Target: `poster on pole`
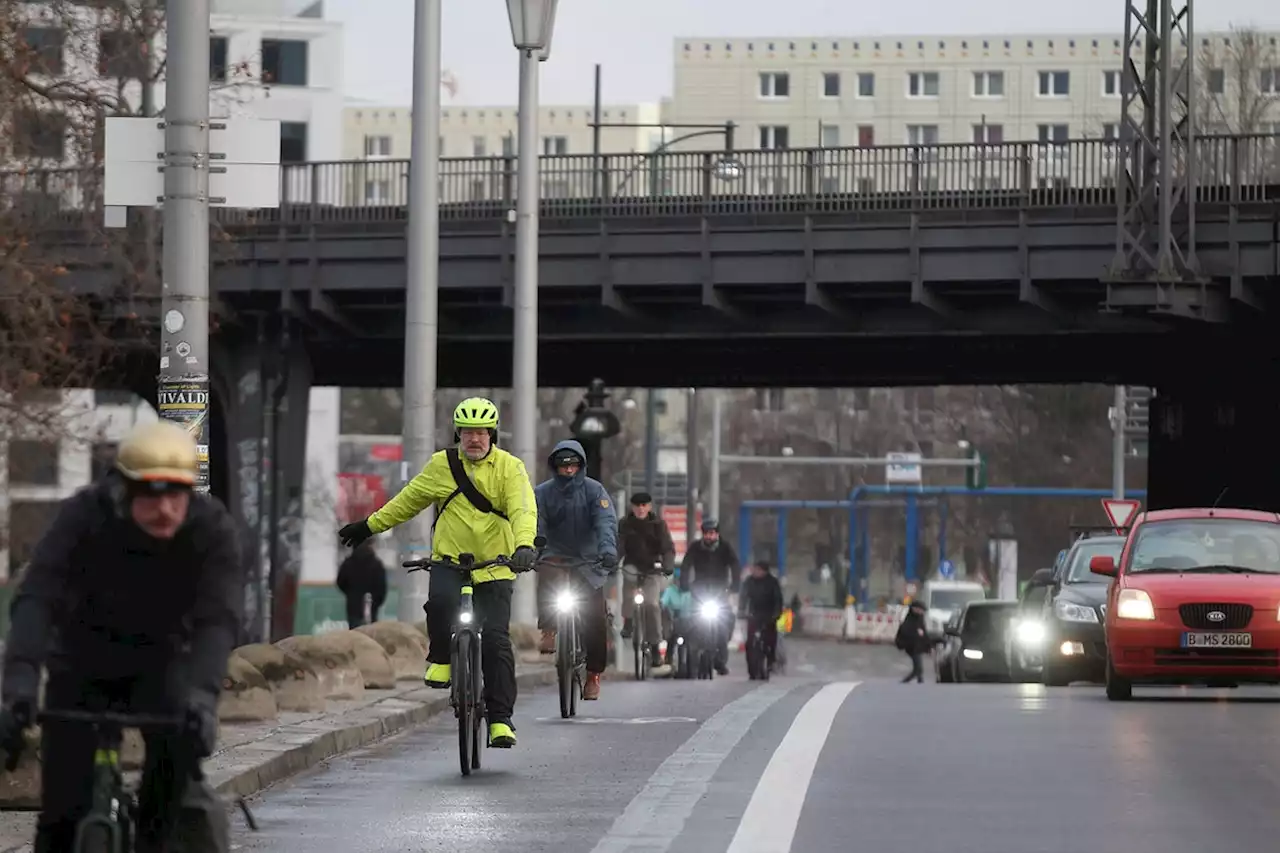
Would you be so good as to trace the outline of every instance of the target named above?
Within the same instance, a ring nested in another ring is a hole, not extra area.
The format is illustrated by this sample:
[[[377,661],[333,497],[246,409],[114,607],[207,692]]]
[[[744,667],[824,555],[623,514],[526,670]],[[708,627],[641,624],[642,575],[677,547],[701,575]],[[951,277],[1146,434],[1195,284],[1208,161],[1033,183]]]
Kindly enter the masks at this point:
[[[160,417],[181,426],[189,432],[196,441],[198,450],[198,468],[196,491],[209,492],[208,431],[209,393],[207,377],[188,377],[178,381],[162,379],[159,384],[157,407]]]

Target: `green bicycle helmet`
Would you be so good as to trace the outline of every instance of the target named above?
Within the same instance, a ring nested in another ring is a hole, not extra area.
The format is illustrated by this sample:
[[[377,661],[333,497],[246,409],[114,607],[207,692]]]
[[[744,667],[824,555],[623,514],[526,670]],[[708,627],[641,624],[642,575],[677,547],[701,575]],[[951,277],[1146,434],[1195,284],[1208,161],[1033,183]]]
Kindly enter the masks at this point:
[[[453,424],[456,429],[497,429],[499,422],[498,409],[493,402],[484,398],[474,397],[463,400],[455,409],[453,415]]]

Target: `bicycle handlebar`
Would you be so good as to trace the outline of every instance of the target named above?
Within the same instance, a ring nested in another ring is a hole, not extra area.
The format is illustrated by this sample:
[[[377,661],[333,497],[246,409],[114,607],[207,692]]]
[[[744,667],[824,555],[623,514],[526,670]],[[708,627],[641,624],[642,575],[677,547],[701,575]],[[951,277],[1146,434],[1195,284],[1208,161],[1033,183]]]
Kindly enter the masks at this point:
[[[441,560],[435,560],[429,557],[406,561],[402,562],[402,567],[407,569],[411,572],[421,570],[429,571],[435,568],[446,568],[458,571],[465,571],[472,572],[498,566],[507,567],[518,573],[533,569],[519,569],[511,565],[511,557],[504,555],[500,555],[490,560],[464,565],[464,556],[468,560],[473,560],[473,554],[460,554],[457,561],[446,557]],[[541,558],[547,540],[540,536],[534,539],[535,562]]]

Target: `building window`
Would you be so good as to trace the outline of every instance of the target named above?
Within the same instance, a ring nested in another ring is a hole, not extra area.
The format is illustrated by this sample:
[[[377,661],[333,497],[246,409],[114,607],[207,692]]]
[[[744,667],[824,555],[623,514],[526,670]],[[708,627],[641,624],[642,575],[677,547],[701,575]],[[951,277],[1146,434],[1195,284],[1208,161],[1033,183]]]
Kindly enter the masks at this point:
[[[56,516],[60,507],[60,501],[39,501],[15,500],[10,503],[8,515],[9,575],[11,580],[30,559],[38,543]]]
[[[303,163],[307,160],[308,126],[306,122],[281,122],[280,139],[280,161],[285,164],[294,163]]]
[[[1038,94],[1043,97],[1065,97],[1070,95],[1070,74],[1066,71],[1041,71],[1038,75]]]
[[[998,145],[1003,143],[1003,125],[999,124],[990,124],[982,123],[973,126],[973,140],[975,144],[982,145]]]
[[[515,156],[515,140],[513,135],[508,134],[502,138],[502,157],[511,157]]]
[[[912,72],[908,74],[907,96],[914,98],[936,98],[939,94],[939,74],[935,72]]]
[[[209,41],[210,49],[210,82],[225,82],[229,75],[228,69],[229,65],[228,42],[227,36],[212,36]]]
[[[25,439],[15,439],[8,442],[9,483],[13,485],[32,486],[57,486],[59,482],[59,445],[57,441],[48,441]]]
[[[1000,71],[980,71],[973,74],[973,96],[981,98],[999,98],[1004,96],[1004,73]]]
[[[392,144],[391,137],[384,135],[376,136],[366,135],[364,139],[364,155],[366,159],[385,159],[391,157]]]
[[[859,125],[857,131],[857,143],[859,148],[869,148],[875,146],[875,129],[873,125]]]
[[[1215,95],[1221,95],[1225,93],[1225,74],[1223,69],[1217,68],[1208,69],[1207,76],[1206,86],[1209,93]]]
[[[840,97],[841,91],[841,78],[839,72],[824,72],[822,76],[822,96],[826,98],[836,98]]]
[[[765,388],[756,390],[756,407],[758,411],[777,412],[785,411],[785,388]]]
[[[65,32],[60,28],[28,27],[23,30],[23,40],[30,57],[30,70],[34,73],[55,76],[62,74],[65,66],[64,61]]]
[[[389,203],[390,199],[390,181],[386,179],[372,179],[365,182],[364,200],[366,204],[385,205]]]
[[[1280,67],[1263,68],[1260,72],[1259,83],[1260,93],[1267,95],[1275,95],[1280,94]]]
[[[116,455],[117,445],[113,442],[97,442],[92,445],[91,452],[91,479],[95,481],[105,476],[112,469]]]
[[[68,123],[66,115],[40,110],[25,109],[17,111],[16,126],[23,128],[23,132],[12,141],[15,156],[21,159],[40,159],[61,161],[65,158]]]
[[[307,41],[289,40],[263,39],[261,43],[262,55],[262,70],[263,82],[271,85],[302,86],[308,85],[308,53],[309,45]]]
[[[543,155],[568,155],[568,139],[564,136],[548,136],[543,138]]]
[[[1120,71],[1104,71],[1102,78],[1102,92],[1103,96],[1112,97],[1119,97],[1121,94],[1122,81]]]
[[[1114,142],[1119,140],[1119,125],[1116,123],[1103,123],[1102,130],[1103,139],[1108,142]]]
[[[140,80],[148,76],[147,52],[136,33],[129,31],[109,31],[98,34],[98,72],[100,77],[130,80]]]
[[[1066,124],[1042,124],[1037,127],[1038,140],[1041,145],[1065,145],[1069,137],[1069,126]]]
[[[858,87],[857,96],[860,98],[875,98],[875,73],[863,72],[858,74]]]
[[[784,125],[761,125],[759,129],[759,150],[780,150],[789,148],[789,127]]]
[[[938,125],[929,124],[927,125],[909,124],[907,127],[907,145],[937,145],[939,142],[939,129]]]
[[[487,157],[487,139],[483,136],[474,136],[472,139],[472,156],[479,158]]]
[[[833,124],[820,124],[819,129],[819,134],[820,138],[819,143],[821,148],[836,148],[840,147],[840,129],[839,125]]]
[[[759,76],[759,95],[763,98],[789,98],[789,74],[785,72],[761,72]]]

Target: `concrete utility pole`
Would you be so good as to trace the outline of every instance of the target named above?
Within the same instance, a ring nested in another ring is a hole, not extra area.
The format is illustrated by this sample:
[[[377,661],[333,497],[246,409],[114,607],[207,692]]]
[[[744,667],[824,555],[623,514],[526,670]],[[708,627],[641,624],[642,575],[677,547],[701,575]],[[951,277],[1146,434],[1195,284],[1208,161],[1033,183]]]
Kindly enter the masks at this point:
[[[209,68],[210,0],[184,0],[169,8],[166,24],[169,61],[165,112],[164,221],[162,272],[162,324],[157,406],[160,416],[186,428],[195,437],[201,451],[196,491],[209,491],[208,432],[209,400]]]
[[[411,158],[407,240],[406,334],[403,403],[402,474],[406,481],[420,471],[437,449],[435,438],[435,404],[437,368],[439,239],[439,136],[442,72],[442,45],[441,36],[442,0],[416,0],[415,7]],[[421,621],[429,578],[397,570],[400,597],[396,615],[402,621]],[[400,551],[407,559],[420,556],[419,550],[430,547],[433,513],[430,509],[398,528]]]
[[[1114,397],[1112,411],[1113,440],[1112,445],[1112,484],[1113,498],[1117,500],[1125,500],[1126,427],[1127,423],[1127,403],[1125,386],[1117,384],[1114,388]]]

